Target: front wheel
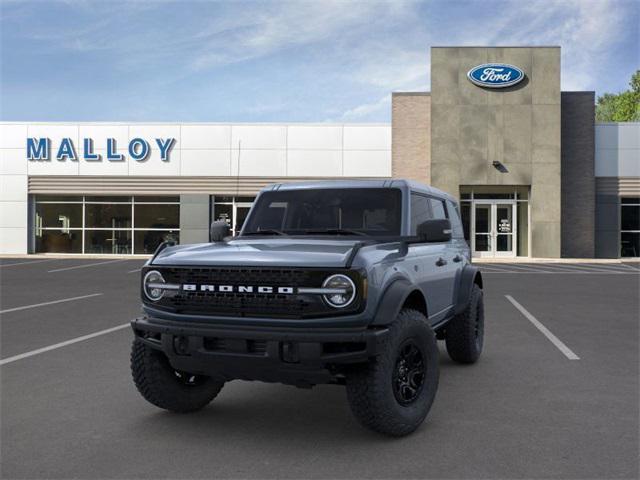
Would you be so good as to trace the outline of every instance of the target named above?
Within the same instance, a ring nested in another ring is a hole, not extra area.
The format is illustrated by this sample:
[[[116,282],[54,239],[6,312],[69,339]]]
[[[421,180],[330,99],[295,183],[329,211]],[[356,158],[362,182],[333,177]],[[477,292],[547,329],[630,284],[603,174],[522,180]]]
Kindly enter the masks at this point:
[[[200,410],[212,401],[218,394],[224,385],[224,381],[205,376],[192,374],[175,370],[170,364],[167,358],[163,353],[152,348],[139,341],[134,340],[131,355],[131,369],[134,382],[138,390],[147,401],[160,408],[179,413],[185,413]]]
[[[438,350],[435,335],[423,314],[413,309],[403,309],[391,326],[383,352],[369,364],[359,367],[346,377],[347,394],[351,409],[358,421],[366,427],[378,432],[394,436],[403,436],[413,432],[422,424],[432,405],[437,390],[439,377]]]

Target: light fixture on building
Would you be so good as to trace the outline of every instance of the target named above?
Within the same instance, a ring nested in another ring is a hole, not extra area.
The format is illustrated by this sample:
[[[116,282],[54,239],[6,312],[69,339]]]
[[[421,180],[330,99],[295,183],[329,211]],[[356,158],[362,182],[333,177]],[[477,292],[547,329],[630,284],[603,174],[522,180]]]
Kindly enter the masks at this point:
[[[499,161],[493,161],[492,164],[494,167],[495,168],[502,173],[508,173],[508,170],[504,164],[503,164]]]

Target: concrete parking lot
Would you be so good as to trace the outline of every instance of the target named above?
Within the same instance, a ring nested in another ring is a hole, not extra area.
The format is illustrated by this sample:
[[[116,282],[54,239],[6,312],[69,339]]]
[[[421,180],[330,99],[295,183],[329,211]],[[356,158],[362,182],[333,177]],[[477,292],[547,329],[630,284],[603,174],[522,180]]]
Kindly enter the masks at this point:
[[[343,387],[325,386],[302,390],[287,386],[242,382],[229,382],[211,406],[193,415],[172,415],[147,404],[136,391],[129,372],[129,351],[132,335],[126,323],[139,313],[138,285],[141,260],[75,259],[0,259],[1,397],[1,442],[2,478],[553,478],[638,478],[639,418],[639,313],[640,270],[638,264],[482,264],[485,280],[486,330],[485,351],[479,363],[470,367],[453,364],[442,349],[440,387],[427,422],[414,434],[402,439],[385,438],[362,429],[351,416]]]

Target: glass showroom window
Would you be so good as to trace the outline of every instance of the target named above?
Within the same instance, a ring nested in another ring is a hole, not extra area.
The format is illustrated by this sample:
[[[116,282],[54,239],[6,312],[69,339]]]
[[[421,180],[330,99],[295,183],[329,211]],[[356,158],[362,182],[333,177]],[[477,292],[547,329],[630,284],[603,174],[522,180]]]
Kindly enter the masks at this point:
[[[83,196],[42,196],[36,198],[34,231],[35,235],[35,252],[66,253],[82,253],[83,223]]]
[[[217,220],[225,220],[229,225],[233,235],[237,235],[241,229],[244,222],[256,197],[243,197],[217,196],[213,199],[214,205],[213,219]]]
[[[36,252],[105,254],[151,254],[162,241],[179,241],[179,197],[147,196],[37,196],[35,203],[35,242]]]
[[[640,257],[640,197],[623,197],[621,200],[621,257]]]

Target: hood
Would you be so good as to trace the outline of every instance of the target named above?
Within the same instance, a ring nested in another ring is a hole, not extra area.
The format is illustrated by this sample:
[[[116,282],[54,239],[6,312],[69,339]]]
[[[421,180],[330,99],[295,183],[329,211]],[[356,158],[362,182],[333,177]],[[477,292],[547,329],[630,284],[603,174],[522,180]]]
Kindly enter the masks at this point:
[[[353,248],[358,241],[351,239],[313,239],[279,238],[270,237],[257,239],[237,239],[224,242],[166,247],[152,261],[152,265],[179,266],[231,266],[316,267],[345,267]]]

